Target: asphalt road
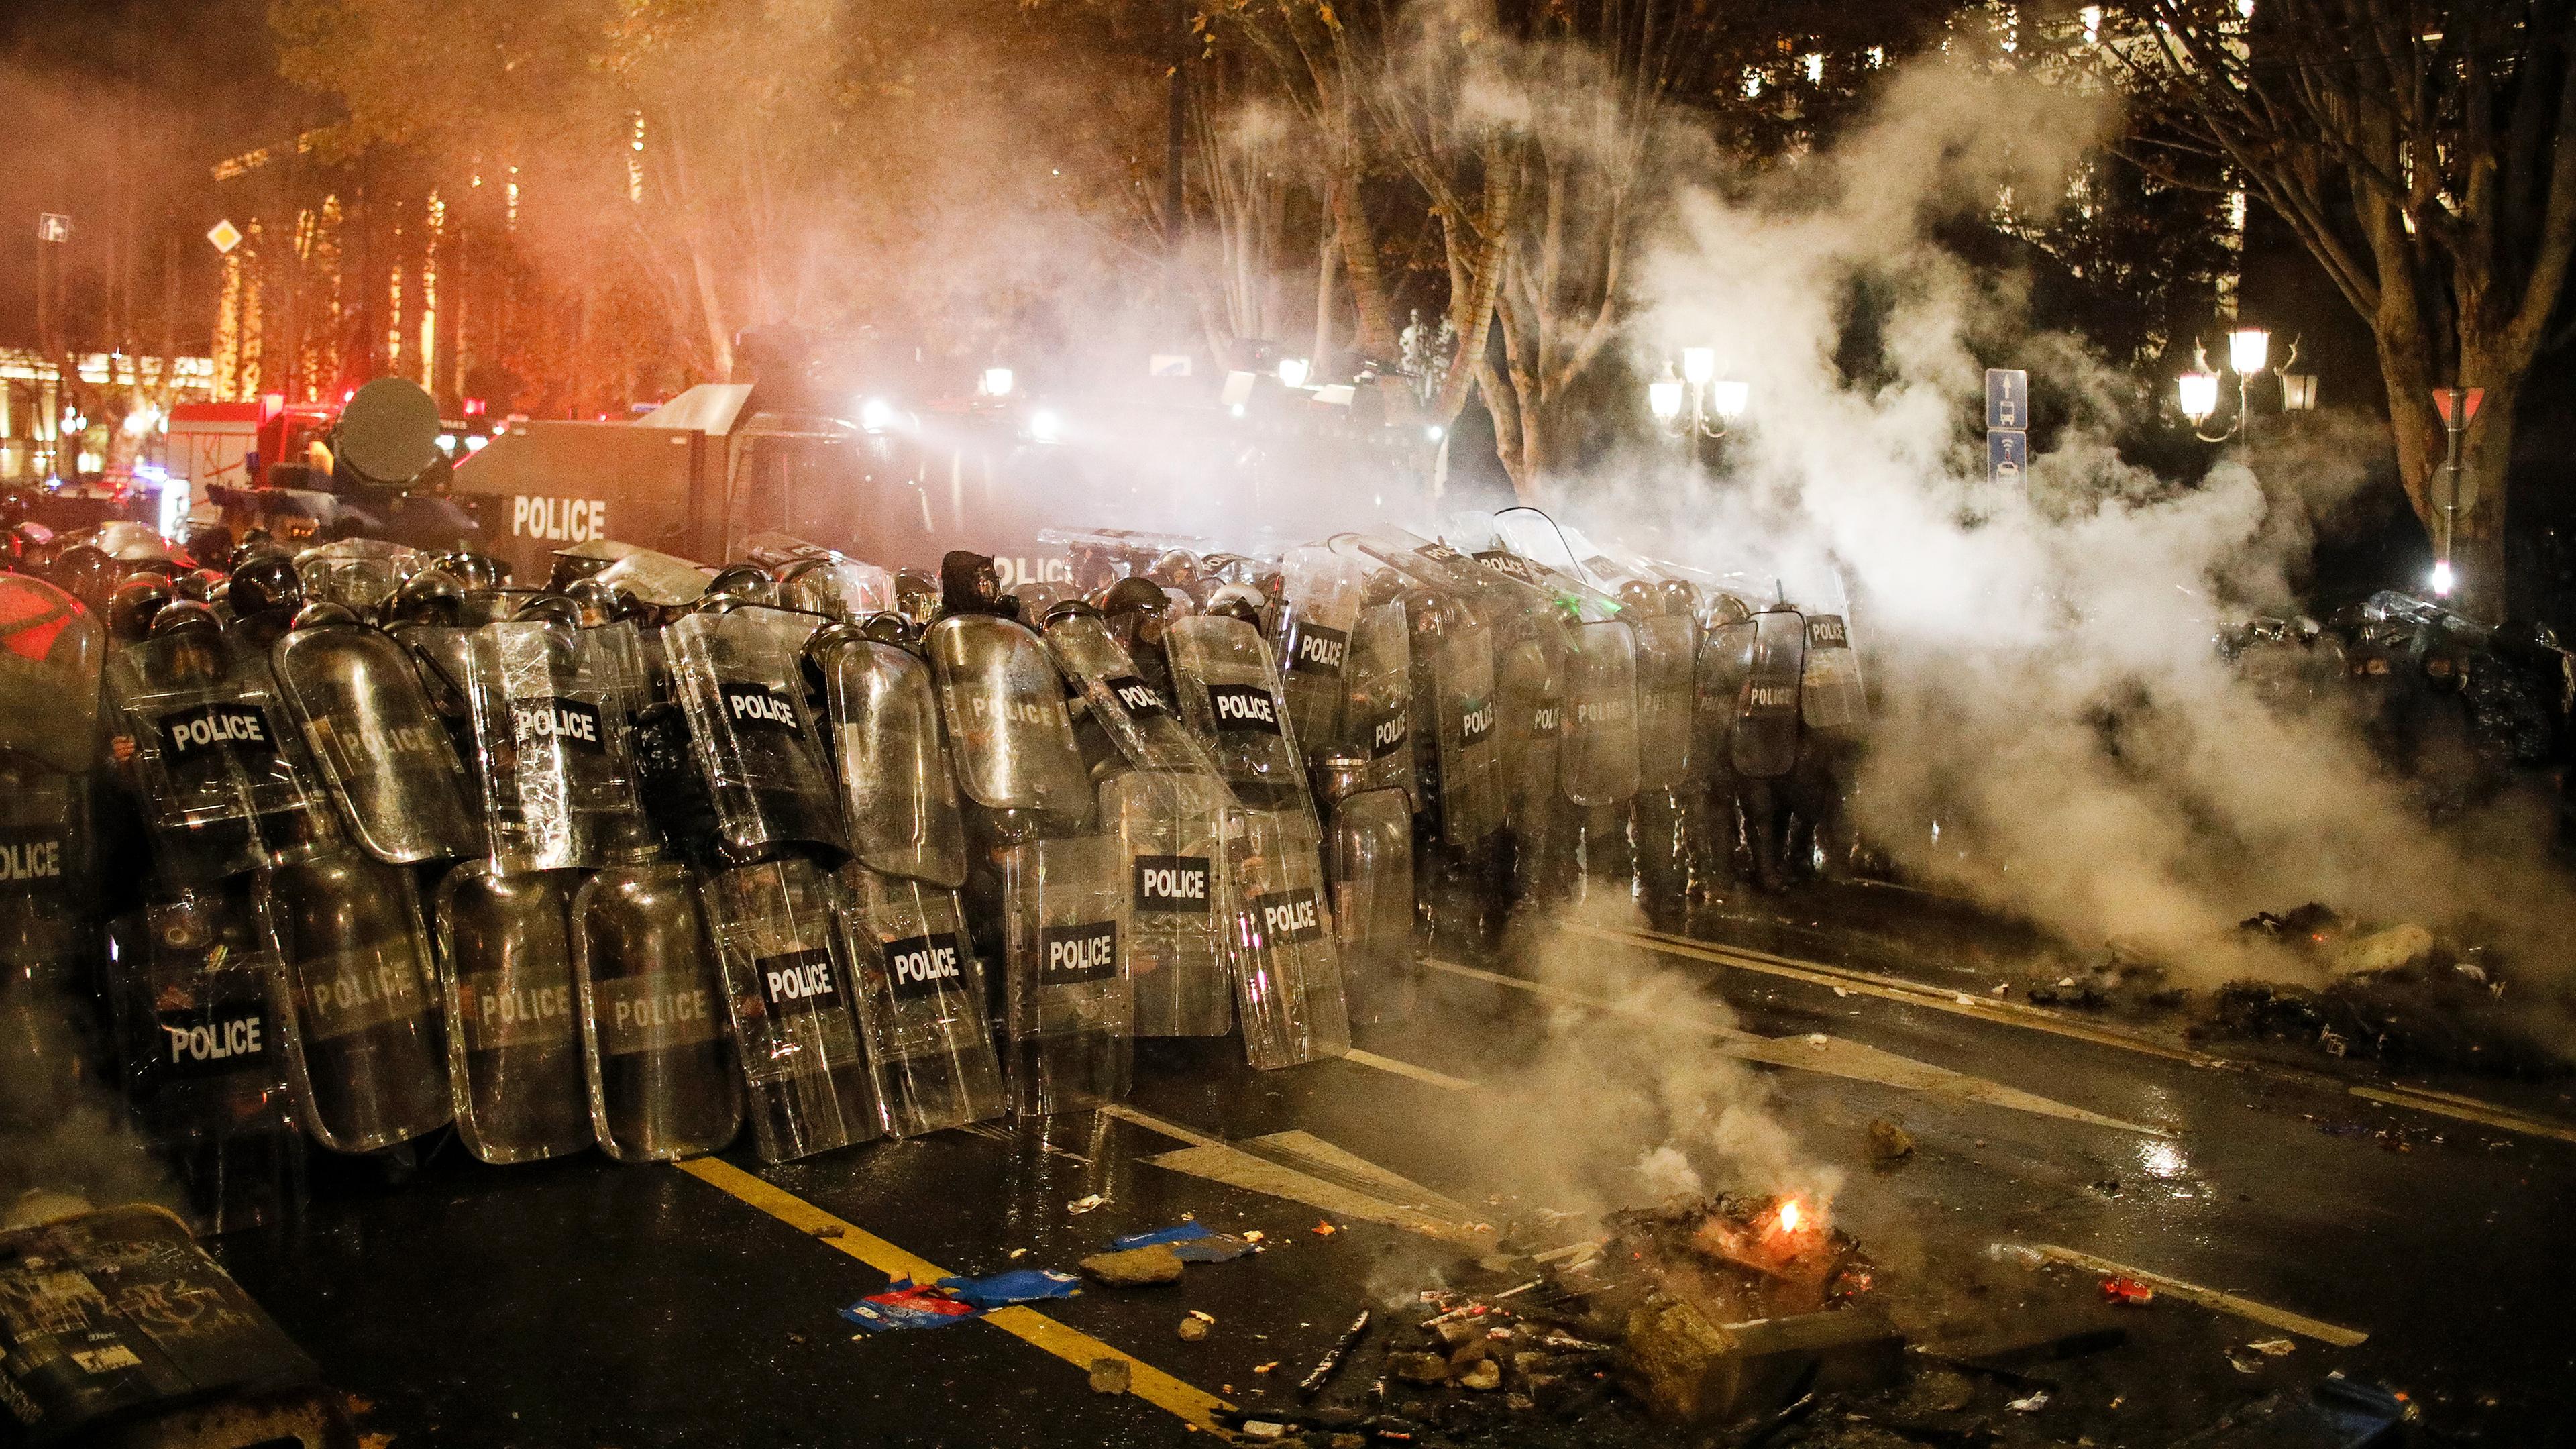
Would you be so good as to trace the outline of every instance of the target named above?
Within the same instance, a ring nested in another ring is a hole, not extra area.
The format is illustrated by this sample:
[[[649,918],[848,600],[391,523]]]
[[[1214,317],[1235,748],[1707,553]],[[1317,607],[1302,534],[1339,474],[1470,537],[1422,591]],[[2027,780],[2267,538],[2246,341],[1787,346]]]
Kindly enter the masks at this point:
[[[1623,935],[1621,926],[1546,935],[1500,971],[1435,962],[1406,1018],[1363,1029],[1360,1057],[1256,1075],[1223,1042],[1149,1044],[1124,1111],[1061,1117],[1039,1129],[951,1132],[763,1169],[743,1149],[695,1166],[620,1167],[598,1157],[488,1169],[450,1147],[397,1187],[362,1163],[331,1163],[301,1224],[220,1239],[220,1257],[362,1407],[361,1427],[398,1445],[1151,1445],[1193,1442],[1213,1403],[1276,1404],[1363,1304],[1386,1311],[1469,1255],[1456,1225],[1644,1199],[1648,1153],[1674,1146],[1718,1189],[1771,1173],[1815,1188],[1878,1264],[1891,1310],[1919,1341],[2094,1302],[2094,1273],[2023,1268],[1990,1245],[2058,1248],[2158,1274],[2170,1285],[2148,1308],[2121,1311],[2128,1345],[2050,1370],[2050,1403],[1991,1417],[2003,1443],[2170,1444],[2252,1397],[2339,1371],[2407,1392],[2427,1441],[2551,1444],[2576,1424],[2575,1143],[2523,1118],[2576,1119],[2553,1092],[2519,1088],[2508,1117],[2371,1100],[2337,1076],[2229,1062],[2034,1015],[2005,1020],[1939,990],[1871,989],[1871,977],[1759,967]],[[1187,1215],[1224,1230],[1260,1229],[1268,1250],[1233,1263],[1193,1265],[1180,1285],[1084,1294],[949,1328],[860,1338],[836,1311],[905,1272],[1057,1266]],[[1677,1441],[1616,1409],[1551,1433],[1579,1442]],[[1452,1443],[1531,1443],[1536,1431],[1494,1414],[1450,1425]],[[1106,1353],[1136,1359],[1137,1393],[1092,1393],[1086,1366]],[[1869,1123],[1901,1121],[1916,1147],[1900,1164],[1870,1162]],[[1891,927],[1829,963],[1849,973],[1904,947]],[[1775,1441],[1824,1443],[1851,1426],[1817,1420]],[[1216,1318],[1204,1342],[1182,1342],[1175,1328],[1192,1308]],[[2237,1295],[2235,1311],[2188,1303],[2193,1286]],[[2244,1347],[2288,1339],[2278,1358]]]

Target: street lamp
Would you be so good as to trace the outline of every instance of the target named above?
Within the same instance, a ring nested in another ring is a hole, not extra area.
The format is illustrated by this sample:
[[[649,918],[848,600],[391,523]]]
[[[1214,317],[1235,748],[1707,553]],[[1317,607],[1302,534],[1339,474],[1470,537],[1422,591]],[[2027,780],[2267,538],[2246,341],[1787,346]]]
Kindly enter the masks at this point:
[[[1685,437],[1722,438],[1730,425],[1741,418],[1749,406],[1749,384],[1717,376],[1716,348],[1711,347],[1688,347],[1681,350],[1679,378],[1668,363],[1663,376],[1648,383],[1649,409],[1659,423]]]
[[[2250,383],[2268,369],[2270,332],[2257,328],[2237,328],[2228,334],[2228,367],[2237,375],[2238,413],[2225,430],[2213,436],[2201,428],[2217,410],[2221,377],[2208,361],[2205,348],[2195,341],[2196,367],[2177,378],[2177,402],[2201,442],[2223,443],[2245,431],[2251,423]],[[2316,380],[2312,375],[2292,375],[2287,370],[2297,359],[2297,344],[2293,340],[2279,368],[2283,387],[2284,411],[2306,411],[2315,406]]]

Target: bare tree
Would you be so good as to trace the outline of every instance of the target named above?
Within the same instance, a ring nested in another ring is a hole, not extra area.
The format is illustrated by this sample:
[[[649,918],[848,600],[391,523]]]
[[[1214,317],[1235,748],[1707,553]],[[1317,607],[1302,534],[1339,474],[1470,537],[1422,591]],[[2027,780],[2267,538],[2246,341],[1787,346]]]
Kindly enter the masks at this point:
[[[2569,39],[2572,0],[2130,0],[2104,52],[2153,109],[2127,150],[2154,175],[2207,185],[2213,162],[2282,217],[2375,335],[2405,492],[2429,532],[2443,527],[2445,429],[2431,396],[2436,388],[2483,388],[2484,404],[2466,435],[2452,539],[2467,606],[2492,618],[2503,612],[2506,481],[2521,390],[2536,359],[2569,335],[2552,329],[2576,243],[2576,45]]]

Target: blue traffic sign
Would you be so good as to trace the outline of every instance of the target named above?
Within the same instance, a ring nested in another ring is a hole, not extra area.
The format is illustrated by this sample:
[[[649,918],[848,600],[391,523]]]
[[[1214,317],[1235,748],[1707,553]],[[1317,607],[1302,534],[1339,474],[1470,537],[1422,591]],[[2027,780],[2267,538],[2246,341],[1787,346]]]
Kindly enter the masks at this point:
[[[1988,432],[1989,475],[1992,482],[2018,484],[2024,479],[2028,465],[2027,432],[2016,429],[1995,429]]]
[[[1989,429],[2026,430],[2030,425],[2028,372],[2020,369],[1987,369],[1986,374],[1986,424]]]

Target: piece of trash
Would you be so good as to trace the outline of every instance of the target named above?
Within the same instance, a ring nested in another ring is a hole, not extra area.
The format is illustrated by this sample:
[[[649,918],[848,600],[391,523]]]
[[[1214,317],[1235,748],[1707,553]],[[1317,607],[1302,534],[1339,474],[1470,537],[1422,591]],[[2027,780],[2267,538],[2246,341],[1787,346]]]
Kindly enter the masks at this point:
[[[1233,1235],[1211,1233],[1206,1236],[1167,1244],[1168,1249],[1184,1263],[1206,1263],[1231,1261],[1262,1250],[1258,1245]]]
[[[837,1239],[844,1236],[844,1228],[835,1222],[814,1226],[809,1231],[811,1235],[819,1239]]]
[[[2103,1280],[2100,1287],[2105,1302],[2125,1306],[2144,1306],[2154,1299],[2155,1291],[2150,1285],[2125,1276],[2117,1276]]]
[[[1325,1385],[1337,1370],[1348,1353],[1366,1333],[1372,1319],[1371,1311],[1363,1308],[1334,1344],[1299,1383],[1298,1391],[1301,1396],[1312,1396]]]
[[[1079,1292],[1079,1278],[1072,1274],[1046,1269],[1016,1269],[980,1278],[954,1277],[939,1279],[937,1284],[980,1311],[1027,1302],[1070,1297]]]
[[[2240,1373],[2250,1375],[2257,1373],[2262,1365],[2262,1358],[2232,1347],[2225,1350],[2225,1355],[2231,1367]]]
[[[1289,1425],[1281,1422],[1261,1420],[1245,1420],[1238,1431],[1246,1438],[1262,1441],[1274,1441],[1285,1437],[1289,1431]]]
[[[1847,997],[1852,994],[1848,989],[1840,986],[1835,986],[1831,988],[1835,996],[1840,997]]]
[[[2285,1338],[2271,1340],[2255,1341],[2246,1346],[2269,1357],[2280,1357],[2288,1355],[2295,1351],[2296,1346],[2295,1341]]]
[[[1468,1367],[1457,1379],[1459,1387],[1473,1391],[1489,1391],[1501,1385],[1501,1366],[1488,1357]]]
[[[1820,1032],[1809,1034],[1802,1038],[1805,1044],[1812,1048],[1823,1049],[1830,1045],[1831,1037],[1825,1033]]]
[[[1107,1204],[1109,1200],[1105,1195],[1095,1193],[1072,1201],[1067,1204],[1068,1214],[1078,1215],[1092,1211]]]
[[[1110,1246],[1115,1250],[1123,1251],[1159,1244],[1171,1244],[1211,1236],[1211,1230],[1193,1221],[1186,1221],[1176,1226],[1114,1237]]]
[[[1879,1117],[1870,1121],[1867,1128],[1873,1158],[1883,1165],[1892,1165],[1902,1161],[1913,1153],[1915,1144],[1911,1134],[1899,1123],[1890,1117]]]
[[[1319,1236],[1330,1236],[1339,1230],[1328,1221],[1320,1221],[1312,1231]]]
[[[1089,1366],[1089,1385],[1095,1393],[1116,1395],[1128,1392],[1132,1382],[1132,1365],[1128,1359],[1117,1357],[1101,1357],[1093,1360]]]
[[[1211,1333],[1215,1320],[1212,1315],[1196,1310],[1190,1310],[1178,1325],[1177,1332],[1179,1338],[1186,1342],[1197,1342],[1205,1340]]]
[[[935,1285],[916,1285],[899,1279],[889,1291],[863,1299],[839,1310],[840,1315],[870,1333],[942,1327],[976,1316],[978,1310]]]
[[[1183,1264],[1168,1245],[1157,1244],[1143,1248],[1092,1255],[1079,1261],[1078,1267],[1086,1274],[1108,1286],[1127,1287],[1176,1282],[1182,1276]]]
[[[2046,1389],[2036,1391],[2027,1397],[2008,1402],[2007,1408],[2015,1412],[2028,1413],[2035,1412],[2049,1403],[2050,1395]]]
[[[2046,1260],[2038,1251],[2025,1245],[1999,1242],[1989,1244],[1987,1255],[1991,1260],[2035,1269],[2043,1265]]]
[[[1016,1260],[1027,1255],[1030,1250],[1024,1247],[1011,1250],[1008,1256],[1009,1259]]]
[[[2005,997],[2009,992],[2009,983],[2001,983],[1992,988],[1990,995],[1997,997]]]
[[[1244,1231],[1240,1236],[1245,1241],[1257,1244],[1264,1241],[1264,1234],[1261,1230],[1253,1229]]]
[[[1253,1373],[1265,1375],[1277,1367],[1277,1361],[1272,1361],[1254,1366]]]

